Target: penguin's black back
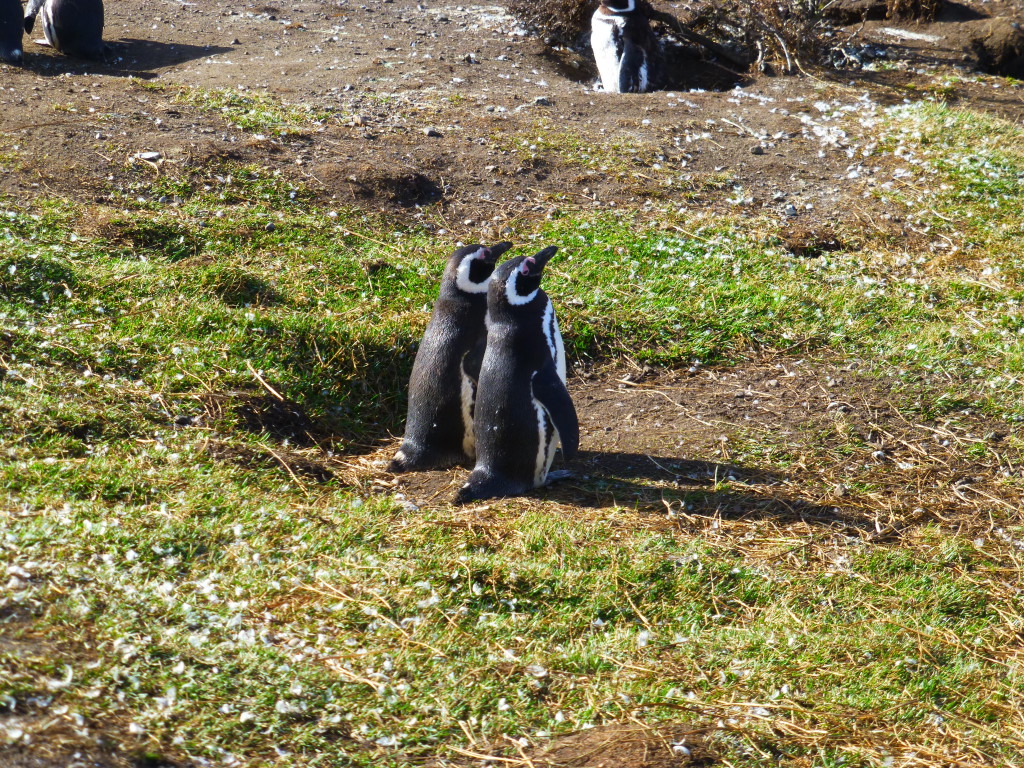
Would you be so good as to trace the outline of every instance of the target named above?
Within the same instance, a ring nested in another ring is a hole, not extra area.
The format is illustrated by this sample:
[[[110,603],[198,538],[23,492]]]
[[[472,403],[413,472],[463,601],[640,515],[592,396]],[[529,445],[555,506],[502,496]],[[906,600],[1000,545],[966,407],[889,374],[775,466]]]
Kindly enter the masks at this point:
[[[485,316],[487,305],[486,292],[471,293],[458,289],[457,273],[461,259],[457,254],[450,259],[443,276],[439,297],[415,358],[409,386],[408,416],[402,447],[391,468],[396,471],[445,467],[464,462],[469,458],[464,448],[466,425],[462,399],[463,375],[468,375],[474,382],[478,376],[486,342]],[[469,268],[489,274],[494,265],[474,261]]]
[[[480,373],[474,421],[477,457],[476,480],[481,480],[480,473],[485,473],[490,477],[477,486],[478,496],[519,494],[533,487],[541,438],[538,428],[540,418],[533,397],[533,378],[544,366],[555,366],[543,329],[544,316],[550,301],[545,292],[537,287],[537,294],[528,304],[513,306],[505,298],[506,281],[520,260],[510,260],[499,267],[489,286],[487,325],[487,344]]]

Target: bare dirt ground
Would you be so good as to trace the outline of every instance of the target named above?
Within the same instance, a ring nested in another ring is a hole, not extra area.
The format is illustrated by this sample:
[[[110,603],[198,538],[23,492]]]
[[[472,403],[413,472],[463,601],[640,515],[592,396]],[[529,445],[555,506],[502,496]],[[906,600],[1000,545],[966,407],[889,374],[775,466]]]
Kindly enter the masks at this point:
[[[0,179],[0,192],[25,200],[54,194],[97,203],[134,188],[142,172],[128,160],[138,152],[160,151],[168,173],[200,172],[218,158],[257,163],[303,182],[327,199],[421,220],[471,239],[492,234],[508,221],[543,217],[565,200],[599,209],[672,198],[658,179],[643,172],[655,164],[676,167],[689,183],[679,205],[791,219],[796,229],[869,224],[902,235],[902,224],[869,195],[873,177],[851,173],[847,148],[815,129],[816,104],[896,103],[931,93],[1018,121],[1024,118],[1024,90],[1000,78],[974,76],[976,27],[991,15],[1024,16],[1021,1],[952,3],[937,23],[921,25],[875,20],[846,28],[855,41],[883,47],[891,66],[881,71],[846,70],[819,77],[745,79],[695,59],[692,91],[613,96],[593,91],[595,70],[582,56],[553,52],[521,29],[500,5],[406,0],[299,0],[280,4],[123,0],[108,3],[106,36],[115,51],[109,62],[85,64],[29,43],[25,68],[0,67],[0,149],[16,149],[21,163]],[[990,480],[999,467],[964,461],[962,448],[1007,428],[971,414],[917,423],[906,419],[891,385],[856,367],[765,357],[732,369],[666,372],[626,368],[578,373],[570,386],[581,416],[582,454],[572,467],[575,478],[536,492],[536,501],[580,508],[619,505],[639,511],[642,523],[694,531],[759,517],[875,538],[895,537],[924,514],[951,526],[971,525],[961,513],[981,497],[1008,504]],[[176,98],[177,86],[264,90],[287,102],[337,110],[321,127],[283,138],[257,137]],[[648,766],[699,764],[709,759],[699,749],[670,751],[663,736],[627,730],[561,739],[529,764]],[[334,459],[323,467],[363,488],[400,492],[416,507],[447,502],[466,470],[394,478],[379,469],[391,446],[372,456]],[[602,172],[561,152],[511,152],[508,138],[552,130],[570,132],[581,145],[614,137],[641,150],[625,173]],[[3,766],[135,766],[164,764],[107,750],[89,738],[75,751],[73,723],[60,749],[0,747]],[[489,505],[466,510],[467,518],[486,523]],[[4,653],[36,653],[33,644],[3,645]],[[790,469],[769,477],[755,468],[764,462]],[[865,488],[850,490],[836,477],[865,479]],[[716,481],[732,477],[731,491],[716,491]],[[832,445],[852,443],[856,450],[837,453]],[[685,17],[680,3],[663,6]]]
[[[679,196],[683,205],[759,214],[797,208],[792,224],[811,227],[840,218],[900,229],[900,221],[879,220],[877,204],[864,194],[875,182],[864,173],[851,178],[848,149],[816,121],[818,104],[893,103],[934,93],[1018,120],[1024,113],[1024,94],[999,77],[946,83],[946,76],[971,74],[978,57],[970,45],[984,16],[1021,14],[1021,2],[951,4],[940,22],[923,25],[871,21],[845,29],[855,44],[872,43],[886,54],[884,71],[843,70],[819,77],[749,79],[694,58],[692,91],[613,96],[596,92],[593,63],[572,52],[555,52],[521,28],[501,5],[379,0],[316,2],[309,0],[280,5],[127,0],[109,5],[106,32],[114,53],[107,63],[76,62],[29,42],[25,69],[0,69],[0,133],[27,158],[18,171],[0,179],[0,190],[24,197],[47,191],[103,201],[113,189],[129,190],[141,171],[127,159],[140,151],[161,151],[169,172],[184,172],[224,156],[274,167],[337,200],[414,216],[425,215],[438,226],[485,234],[507,220],[546,214],[563,199],[597,208]],[[201,88],[264,89],[287,102],[337,110],[337,117],[318,129],[280,140],[260,139],[174,98],[177,85]],[[639,149],[625,173],[602,173],[556,151],[510,152],[508,139],[538,132],[570,132],[581,146],[611,138]],[[677,168],[689,189],[666,191],[661,180],[643,171],[655,165]],[[166,92],[143,89],[142,82],[169,86]],[[681,4],[664,4],[685,19]],[[426,214],[414,206],[437,202]]]

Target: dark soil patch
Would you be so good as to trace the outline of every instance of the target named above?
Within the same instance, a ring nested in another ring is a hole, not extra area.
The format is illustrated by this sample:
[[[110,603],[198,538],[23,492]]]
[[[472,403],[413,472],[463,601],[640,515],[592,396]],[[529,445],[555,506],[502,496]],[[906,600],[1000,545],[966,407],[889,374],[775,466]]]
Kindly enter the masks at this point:
[[[977,59],[978,67],[983,71],[991,74],[1024,79],[1024,30],[1021,25],[1019,16],[1015,19],[999,17],[973,23],[970,28],[970,47]]]
[[[820,256],[824,253],[841,250],[845,246],[833,229],[827,226],[814,228],[792,227],[784,230],[780,233],[783,243],[787,250],[795,256],[810,258]]]
[[[326,164],[314,168],[314,175],[332,195],[357,202],[365,202],[369,200],[379,200],[405,207],[439,202],[443,196],[443,189],[439,182],[418,171],[408,170],[389,170],[367,166],[357,169],[337,164]]]
[[[311,420],[297,403],[278,399],[268,394],[248,397],[235,411],[241,422],[241,426],[247,431],[258,434],[265,434],[278,441],[288,441],[294,445],[306,447],[319,444],[323,436],[315,423]]]
[[[300,485],[307,483],[327,482],[334,478],[334,473],[326,464],[326,460],[318,455],[312,456],[280,447],[259,449],[237,444],[219,443],[210,442],[207,449],[210,455],[218,460],[231,462],[247,468],[276,469],[285,473]]]

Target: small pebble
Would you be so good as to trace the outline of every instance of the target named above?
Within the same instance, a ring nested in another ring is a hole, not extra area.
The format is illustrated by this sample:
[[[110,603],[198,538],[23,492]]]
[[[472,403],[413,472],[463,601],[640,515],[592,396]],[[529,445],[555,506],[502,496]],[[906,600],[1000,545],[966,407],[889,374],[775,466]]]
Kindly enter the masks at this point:
[[[440,137],[443,135],[439,131],[434,128],[424,128],[423,131],[424,135],[428,137]]]

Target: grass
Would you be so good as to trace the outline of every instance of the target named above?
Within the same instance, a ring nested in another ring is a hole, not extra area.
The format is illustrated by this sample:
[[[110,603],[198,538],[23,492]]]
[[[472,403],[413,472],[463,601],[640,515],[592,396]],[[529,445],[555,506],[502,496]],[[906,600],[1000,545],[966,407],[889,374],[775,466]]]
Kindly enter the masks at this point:
[[[876,467],[842,479],[874,528],[755,516],[752,492],[733,480],[671,501],[687,503],[665,517],[522,500],[478,510],[423,509],[345,481],[343,462],[401,428],[404,384],[447,251],[428,230],[352,209],[322,207],[308,190],[255,166],[221,164],[204,171],[137,181],[113,206],[86,206],[59,199],[4,200],[0,214],[0,419],[12,429],[0,438],[5,589],[0,593],[0,618],[10,639],[0,642],[0,737],[43,742],[54,718],[80,719],[79,746],[102,733],[139,758],[273,765],[402,765],[463,749],[516,756],[508,737],[541,744],[547,737],[633,717],[652,722],[686,720],[715,729],[713,748],[733,765],[870,765],[1017,761],[1022,743],[1018,576],[1023,532],[1015,509],[979,503],[979,521],[909,513],[895,533],[876,524],[891,499]],[[512,237],[523,250],[561,244],[544,286],[556,300],[567,343],[577,361],[632,360],[656,365],[735,364],[766,353],[865,361],[896,388],[903,414],[913,418],[1020,420],[1023,327],[1020,249],[1024,135],[1008,123],[934,104],[889,111],[875,127],[878,140],[915,169],[907,184],[880,189],[928,235],[915,250],[862,234],[856,249],[807,260],[783,252],[774,223],[660,211],[656,221],[567,207],[549,222],[522,222]],[[747,463],[768,472],[793,468],[813,499],[824,495],[835,457],[869,453],[868,441],[837,419],[833,429],[732,441]],[[309,117],[249,96],[205,94],[200,100],[248,130],[287,133]],[[987,473],[1003,499],[1018,489],[1019,440],[1010,436],[998,462],[984,438],[949,450]],[[748,507],[739,518],[723,515],[719,501],[729,496]],[[176,194],[176,207],[152,202]],[[953,245],[929,251],[933,237]],[[921,487],[906,499],[932,499]]]
[[[197,107],[204,110],[218,113],[241,131],[278,137],[302,134],[336,117],[337,113],[332,109],[305,105],[285,105],[266,93],[259,91],[227,89],[203,89],[191,87],[180,87],[174,97],[176,102]]]

